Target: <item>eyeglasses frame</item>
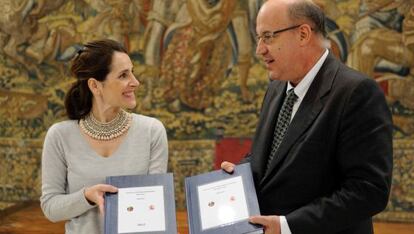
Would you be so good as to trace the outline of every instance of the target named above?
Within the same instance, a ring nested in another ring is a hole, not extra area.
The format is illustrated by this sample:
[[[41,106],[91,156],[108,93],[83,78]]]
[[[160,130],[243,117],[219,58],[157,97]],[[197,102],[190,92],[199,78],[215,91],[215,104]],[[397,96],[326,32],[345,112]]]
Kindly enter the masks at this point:
[[[256,36],[257,44],[262,38],[262,40],[265,44],[269,44],[272,42],[266,42],[266,39],[264,39],[264,34],[270,33],[270,38],[268,39],[272,39],[275,38],[276,35],[281,33],[287,31],[298,28],[299,27],[303,25],[304,24],[300,24],[296,25],[285,28],[271,32],[266,32]]]

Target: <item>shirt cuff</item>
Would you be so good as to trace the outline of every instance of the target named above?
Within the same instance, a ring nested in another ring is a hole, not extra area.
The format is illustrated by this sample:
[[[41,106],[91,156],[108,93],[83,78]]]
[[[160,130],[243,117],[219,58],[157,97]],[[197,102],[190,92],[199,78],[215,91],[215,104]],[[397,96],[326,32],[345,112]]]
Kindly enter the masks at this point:
[[[288,224],[285,216],[279,216],[280,220],[281,234],[292,234]]]

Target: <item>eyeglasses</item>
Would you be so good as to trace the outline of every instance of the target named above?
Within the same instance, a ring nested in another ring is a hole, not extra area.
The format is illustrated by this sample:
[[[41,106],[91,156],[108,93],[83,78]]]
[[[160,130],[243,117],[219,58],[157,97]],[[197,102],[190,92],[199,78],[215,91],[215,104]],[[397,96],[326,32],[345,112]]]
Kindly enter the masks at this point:
[[[261,38],[263,42],[264,43],[268,45],[272,43],[273,41],[273,37],[274,39],[277,34],[290,30],[295,29],[301,26],[301,24],[299,25],[297,25],[289,27],[275,31],[271,32],[265,32],[260,35],[258,35],[256,36],[257,42],[259,42]]]

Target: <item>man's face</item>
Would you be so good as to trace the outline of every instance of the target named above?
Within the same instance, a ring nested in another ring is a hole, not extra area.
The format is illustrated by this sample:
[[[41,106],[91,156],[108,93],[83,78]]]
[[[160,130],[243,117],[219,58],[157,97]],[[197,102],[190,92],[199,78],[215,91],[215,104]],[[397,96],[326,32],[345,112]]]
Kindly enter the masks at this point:
[[[292,69],[294,69],[295,65],[294,57],[297,49],[297,45],[296,41],[299,37],[299,26],[289,21],[287,14],[287,9],[269,4],[265,3],[260,10],[256,22],[256,32],[258,39],[257,44],[256,53],[263,61],[269,73],[270,80],[281,80],[290,81],[295,78]]]

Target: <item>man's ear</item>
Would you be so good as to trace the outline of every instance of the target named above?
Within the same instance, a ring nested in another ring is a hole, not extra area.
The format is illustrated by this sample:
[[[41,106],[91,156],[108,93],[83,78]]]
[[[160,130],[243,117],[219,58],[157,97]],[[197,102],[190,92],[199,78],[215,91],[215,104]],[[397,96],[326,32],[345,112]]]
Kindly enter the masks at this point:
[[[101,93],[101,89],[102,85],[99,81],[94,78],[89,78],[87,82],[88,82],[88,86],[91,91],[94,95],[99,95]]]
[[[299,29],[300,31],[300,44],[302,45],[306,45],[310,41],[312,34],[312,28],[307,24],[302,24]]]

